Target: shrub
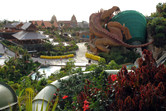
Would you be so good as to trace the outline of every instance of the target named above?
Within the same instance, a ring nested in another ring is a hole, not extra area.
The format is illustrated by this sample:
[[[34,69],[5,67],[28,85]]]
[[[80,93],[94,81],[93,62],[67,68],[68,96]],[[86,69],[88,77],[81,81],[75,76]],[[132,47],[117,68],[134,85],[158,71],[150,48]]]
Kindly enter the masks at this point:
[[[85,56],[88,58],[98,61],[102,58],[99,56],[94,55],[89,53],[85,53]]]
[[[41,55],[40,58],[45,59],[65,59],[74,57],[74,54],[68,54],[70,55],[57,56],[47,56]]]
[[[87,66],[85,71],[92,71],[96,69],[97,67],[97,65],[96,64],[92,64],[89,66]]]
[[[108,69],[119,69],[123,66],[117,64],[114,60],[112,60],[108,63],[107,68]]]
[[[144,56],[144,60],[141,58],[139,59],[140,63],[139,68],[135,69],[134,72],[128,72],[126,68],[127,67],[123,67],[119,73],[117,75],[117,82],[114,86],[115,90],[115,97],[114,102],[109,106],[112,108],[116,110],[133,110],[137,111],[144,110],[150,110],[154,111],[159,110],[165,110],[166,108],[166,104],[164,101],[164,100],[166,97],[166,89],[165,91],[166,84],[165,79],[166,81],[166,67],[165,69],[164,65],[159,65],[161,66],[157,67],[155,61],[152,57],[152,55],[149,51],[145,50],[143,52]]]
[[[154,45],[157,47],[163,47],[166,43],[166,35],[163,33],[157,33],[157,34],[153,36],[154,40]]]
[[[137,58],[141,56],[137,53],[131,50],[130,52],[130,50],[126,53],[124,53],[121,51],[114,50],[112,51],[111,52],[107,54],[108,53],[99,53],[99,56],[103,58],[105,58],[107,64],[112,60],[114,60],[117,64],[121,64],[128,63],[130,63],[128,62],[133,63],[136,59]]]

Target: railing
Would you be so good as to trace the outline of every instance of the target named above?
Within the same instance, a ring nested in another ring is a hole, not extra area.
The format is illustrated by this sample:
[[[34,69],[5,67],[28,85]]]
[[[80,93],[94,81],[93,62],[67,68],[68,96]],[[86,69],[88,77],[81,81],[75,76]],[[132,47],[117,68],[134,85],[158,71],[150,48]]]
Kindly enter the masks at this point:
[[[163,53],[163,57],[162,55],[156,62],[158,67],[159,65],[164,63],[166,59],[166,53],[164,55]]]

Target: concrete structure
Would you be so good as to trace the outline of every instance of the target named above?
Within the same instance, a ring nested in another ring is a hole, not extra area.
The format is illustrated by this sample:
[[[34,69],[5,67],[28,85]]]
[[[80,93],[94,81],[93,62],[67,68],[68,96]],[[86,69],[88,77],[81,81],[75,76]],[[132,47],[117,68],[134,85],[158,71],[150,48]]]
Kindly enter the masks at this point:
[[[13,89],[8,85],[1,82],[0,83],[0,110],[3,111],[10,111],[10,107],[13,111],[16,110],[15,107],[17,104],[17,97]]]

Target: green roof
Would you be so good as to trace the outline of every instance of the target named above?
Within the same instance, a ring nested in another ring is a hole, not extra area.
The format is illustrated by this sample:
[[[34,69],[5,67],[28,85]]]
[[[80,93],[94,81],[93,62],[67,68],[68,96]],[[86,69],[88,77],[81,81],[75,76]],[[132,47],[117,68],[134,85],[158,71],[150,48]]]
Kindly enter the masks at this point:
[[[123,11],[114,16],[111,20],[112,21],[116,21],[122,24],[122,25],[125,24],[126,28],[127,26],[129,30],[132,37],[132,39],[131,39],[126,42],[130,42],[139,41],[143,43],[145,42],[146,34],[146,23],[147,25],[146,19],[144,15],[136,11],[132,10],[126,10],[128,11]]]

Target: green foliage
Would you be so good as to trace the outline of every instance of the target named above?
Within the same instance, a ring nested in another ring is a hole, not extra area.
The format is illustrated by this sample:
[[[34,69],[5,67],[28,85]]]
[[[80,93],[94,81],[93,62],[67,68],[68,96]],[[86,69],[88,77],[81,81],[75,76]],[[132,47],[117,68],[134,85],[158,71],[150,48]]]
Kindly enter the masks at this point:
[[[124,53],[121,51],[114,50],[116,51],[111,51],[111,52],[107,54],[108,53],[102,53],[104,52],[100,53],[99,52],[99,56],[103,58],[105,58],[107,64],[112,60],[114,60],[117,64],[132,63],[136,60],[136,58],[140,57],[141,56],[137,53],[131,50],[130,52],[130,50],[126,53]]]
[[[29,77],[25,76],[23,77],[21,77],[21,81],[20,85],[21,87],[19,88],[24,89],[30,87],[31,87],[31,81]]]
[[[88,66],[87,66],[85,71],[92,71],[97,68],[98,65],[96,64],[92,64]]]
[[[50,43],[49,42],[45,42],[44,45],[46,51],[48,51],[48,55],[50,55],[50,51],[53,49],[53,45]]]
[[[165,17],[166,19],[166,3],[158,3],[156,7],[157,11],[156,13],[159,13],[159,17]]]
[[[37,91],[39,91],[44,88],[47,84],[47,80],[44,78],[40,79],[37,83],[37,88],[36,86]]]
[[[52,81],[53,79],[56,80],[57,80],[65,76],[66,76],[76,73],[82,72],[82,69],[80,68],[75,68],[75,63],[74,65],[75,61],[73,59],[69,59],[69,60],[66,64],[66,66],[60,69],[60,72],[56,72],[52,74],[49,78],[50,80],[50,77]]]
[[[41,51],[40,51],[36,53],[40,56],[41,55],[56,56],[65,55],[70,54],[74,54],[75,56],[75,50],[79,49],[78,48],[78,47],[75,42],[71,41],[71,43],[68,43],[71,45],[65,46],[64,45],[61,41],[58,45],[53,46],[51,43],[45,43],[44,45],[44,49]]]
[[[157,11],[156,12],[151,14],[151,17],[162,17],[166,18],[166,3],[158,3],[156,6]]]
[[[59,89],[60,89],[58,93],[60,98],[59,99],[58,105],[56,111],[58,111],[63,110],[67,108],[69,111],[72,110],[73,110],[73,108],[81,110],[82,108],[83,107],[79,107],[77,103],[77,100],[80,100],[80,98],[77,98],[78,94],[83,93],[85,90],[86,92],[85,85],[86,84],[92,84],[88,87],[94,87],[101,89],[105,89],[106,87],[105,88],[106,83],[106,79],[108,75],[107,73],[103,71],[103,69],[98,66],[92,72],[88,74],[78,73],[78,75],[71,76],[68,80],[60,80],[58,81],[62,83],[61,84]],[[96,107],[97,103],[98,102],[99,102],[101,98],[98,98],[98,100],[91,100],[93,101],[91,107]],[[68,97],[68,98],[64,100],[64,99],[61,98],[65,95],[69,96]],[[97,107],[101,105],[99,103]],[[91,83],[88,82],[91,81]],[[93,99],[92,97],[91,99]],[[94,105],[93,103],[94,101]]]
[[[161,33],[165,31],[166,27],[166,26],[162,25],[156,25],[155,32],[157,33]]]
[[[106,64],[106,60],[103,58],[100,59],[98,64],[102,66]]]
[[[165,45],[166,35],[166,3],[158,3],[156,6],[157,11],[156,13],[152,13],[151,16],[152,18],[153,16],[152,20],[149,20],[148,23],[148,28],[150,29],[150,33],[154,40],[153,44],[157,47],[163,47]]]
[[[111,60],[108,64],[106,69],[119,69],[123,66],[117,64],[114,60]]]
[[[16,57],[18,54],[23,54],[27,52],[27,50],[22,48],[22,46],[14,44],[14,43],[7,40],[4,40],[0,41],[1,45],[2,44],[10,50],[16,53]]]
[[[155,35],[154,34],[154,38],[153,36],[155,42],[154,43],[155,46],[157,47],[161,47],[165,45],[166,43],[166,35],[163,33],[159,33]]]
[[[22,57],[24,58],[10,58],[8,62],[5,62],[5,66],[0,69],[0,77],[5,79],[6,80],[12,81],[15,82],[19,82],[20,78],[24,76],[27,76],[29,74],[38,67],[39,67],[40,64],[38,63],[33,63],[33,61],[28,57],[30,56],[23,55]]]
[[[57,96],[53,106],[52,111],[55,111],[56,108],[59,100],[59,96]]]
[[[75,63],[74,65],[75,61],[72,59],[68,59],[70,60],[66,63],[65,67],[60,70],[66,72],[74,72],[72,71],[73,69],[74,67],[75,69]]]
[[[21,111],[21,104],[24,98],[23,99],[23,95],[24,89],[23,89],[19,92],[18,99],[18,103],[19,111]]]
[[[158,47],[163,47],[165,45],[166,35],[166,18],[161,17],[157,17],[155,18],[150,21],[149,20],[148,27],[150,30],[150,32],[154,40],[154,45]]]

